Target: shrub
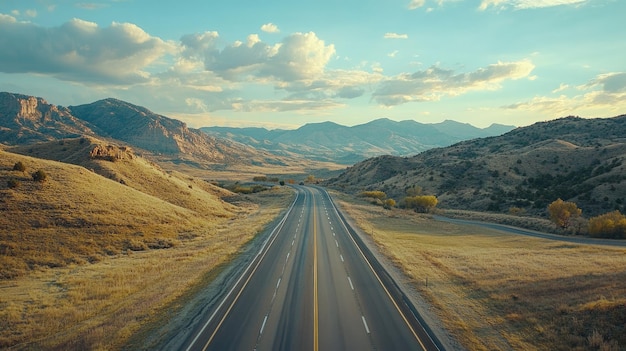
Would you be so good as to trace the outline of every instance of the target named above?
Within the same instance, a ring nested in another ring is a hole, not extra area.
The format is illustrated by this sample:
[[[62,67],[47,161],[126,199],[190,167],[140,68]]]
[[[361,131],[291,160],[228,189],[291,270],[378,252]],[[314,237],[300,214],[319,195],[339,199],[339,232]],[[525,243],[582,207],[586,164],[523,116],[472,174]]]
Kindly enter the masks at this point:
[[[48,176],[47,175],[43,170],[39,170],[32,174],[33,180],[38,182],[42,182],[42,183],[46,181]]]
[[[18,180],[14,179],[9,179],[7,182],[7,186],[10,188],[17,188],[21,184]]]
[[[13,170],[15,171],[19,171],[24,172],[26,169],[25,165],[20,161],[19,161],[14,165]]]
[[[383,207],[386,209],[390,209],[396,206],[396,201],[393,199],[386,199],[383,203]]]
[[[626,216],[619,211],[615,211],[591,218],[588,225],[589,234],[594,237],[611,238],[621,239],[626,238]]]
[[[413,209],[418,212],[429,212],[433,210],[436,206],[438,202],[437,197],[433,195],[423,195],[417,196],[407,197],[404,199],[405,207]]]
[[[381,200],[381,201],[385,199],[387,195],[382,191],[363,191],[361,194],[361,196],[371,198],[377,199]]]

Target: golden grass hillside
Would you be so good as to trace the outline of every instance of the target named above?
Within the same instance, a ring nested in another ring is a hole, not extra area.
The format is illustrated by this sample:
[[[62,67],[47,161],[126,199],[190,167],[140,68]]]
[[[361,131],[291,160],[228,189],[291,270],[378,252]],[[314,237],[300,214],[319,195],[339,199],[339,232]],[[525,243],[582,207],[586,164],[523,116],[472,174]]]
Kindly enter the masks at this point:
[[[575,244],[510,234],[477,226],[459,225],[435,221],[428,216],[400,210],[389,211],[342,195],[341,206],[374,241],[381,251],[411,279],[413,287],[430,303],[448,330],[467,350],[624,350],[626,344],[626,248]]]
[[[0,294],[0,347],[18,350],[44,349],[49,350],[84,349],[101,350],[120,349],[126,340],[145,324],[161,319],[160,314],[174,301],[196,287],[207,283],[215,270],[231,258],[286,207],[294,194],[287,189],[275,188],[253,196],[237,197],[206,182],[173,172],[167,174],[148,162],[136,157],[114,161],[92,160],[94,165],[102,162],[101,171],[111,167],[112,180],[84,167],[7,152],[0,149]],[[81,145],[78,139],[76,146],[66,140],[60,149],[50,147],[52,153],[84,160],[84,152],[75,150]],[[31,173],[43,170],[48,175],[44,182],[34,182]],[[220,199],[221,195],[234,196],[237,206]],[[25,171],[14,171],[13,167],[20,161],[25,167]]]
[[[224,204],[220,199],[197,186],[196,190],[182,185],[183,180],[172,177],[167,185],[163,179],[169,179],[168,175],[155,176],[155,168],[145,167],[143,172],[137,172],[135,180],[153,176],[155,186],[151,191],[158,192],[160,188],[179,191],[180,202],[159,198],[106,178],[82,167],[0,151],[0,208],[3,215],[0,219],[0,277],[9,278],[21,275],[39,267],[60,267],[72,263],[95,262],[106,256],[115,255],[128,250],[138,251],[150,248],[167,248],[175,245],[183,238],[207,231],[210,225],[215,223],[215,218],[234,216],[235,206]],[[41,169],[48,175],[44,182],[35,182],[30,174]],[[22,162],[27,170],[22,172],[12,170],[16,162]],[[115,162],[121,168],[134,166],[124,166],[125,160]],[[139,163],[134,159],[128,163]],[[8,187],[11,181],[15,187]]]

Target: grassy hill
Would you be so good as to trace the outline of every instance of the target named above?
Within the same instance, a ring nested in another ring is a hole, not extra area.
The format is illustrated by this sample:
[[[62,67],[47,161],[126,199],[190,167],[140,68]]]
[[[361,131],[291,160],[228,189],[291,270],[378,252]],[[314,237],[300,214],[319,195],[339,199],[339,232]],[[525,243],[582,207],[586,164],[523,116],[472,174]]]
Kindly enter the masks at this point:
[[[446,208],[496,212],[508,212],[513,206],[530,213],[543,215],[548,204],[558,198],[576,202],[586,217],[618,209],[624,212],[626,203],[626,175],[624,162],[626,155],[626,115],[604,119],[586,119],[571,117],[540,123],[515,130],[498,137],[485,138],[462,142],[448,147],[429,150],[410,158],[384,156],[367,160],[347,169],[342,175],[328,182],[330,186],[353,193],[369,190],[382,190],[390,197],[400,200],[405,197],[409,188],[419,185],[424,193],[437,195],[440,202],[438,207]]]
[[[28,153],[39,158],[0,150],[0,208],[3,214],[0,223],[1,277],[8,278],[21,275],[40,266],[58,267],[73,263],[92,262],[130,250],[139,251],[154,248],[167,248],[175,245],[182,239],[206,231],[219,220],[234,216],[239,209],[219,199],[228,193],[204,181],[173,173],[168,174],[146,160],[136,156],[129,150],[108,146],[122,157],[114,161],[89,154],[95,147],[102,147],[96,139],[78,138],[13,150]],[[48,175],[44,182],[35,182],[30,174],[41,169]],[[23,172],[12,170],[18,161],[27,169]],[[77,165],[42,159],[60,159]],[[9,187],[11,180],[14,187]]]

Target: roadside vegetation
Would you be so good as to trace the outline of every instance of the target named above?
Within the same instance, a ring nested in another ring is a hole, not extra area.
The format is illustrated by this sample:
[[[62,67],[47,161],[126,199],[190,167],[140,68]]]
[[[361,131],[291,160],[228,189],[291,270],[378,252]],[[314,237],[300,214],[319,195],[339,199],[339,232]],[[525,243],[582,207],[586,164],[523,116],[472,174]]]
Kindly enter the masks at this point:
[[[626,347],[626,335],[623,330],[626,320],[626,248],[574,244],[509,234],[476,226],[462,226],[433,220],[430,215],[398,209],[389,211],[347,195],[335,195],[341,198],[339,203],[366,235],[370,235],[382,253],[412,280],[412,284],[422,297],[428,301],[449,331],[468,350],[619,350]]]

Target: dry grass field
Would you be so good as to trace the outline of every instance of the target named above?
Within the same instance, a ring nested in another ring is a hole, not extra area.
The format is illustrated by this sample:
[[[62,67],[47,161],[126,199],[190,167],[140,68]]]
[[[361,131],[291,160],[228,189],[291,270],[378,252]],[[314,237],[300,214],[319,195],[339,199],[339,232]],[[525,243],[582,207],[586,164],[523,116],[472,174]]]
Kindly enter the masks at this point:
[[[174,172],[165,172],[141,158],[116,161],[95,161],[92,168],[101,167],[98,172],[110,172],[109,177],[104,177],[87,168],[0,151],[0,348],[65,350],[70,349],[86,349],[101,350],[118,349],[141,325],[159,317],[160,310],[204,280],[211,271],[237,254],[238,250],[258,233],[288,205],[293,194],[290,190],[277,187],[258,194],[242,197],[235,196],[204,181]],[[44,183],[35,182],[30,175],[37,170],[43,170],[48,176]],[[11,170],[16,162],[22,162],[26,168],[25,172]],[[66,154],[79,146],[70,143],[63,146]]]
[[[342,195],[340,205],[356,221],[363,231],[370,234],[383,253],[411,278],[419,293],[430,302],[447,329],[469,350],[626,350],[626,249],[609,247],[573,244],[509,234],[476,226],[462,226],[434,221],[428,216],[397,210],[389,211]]]

